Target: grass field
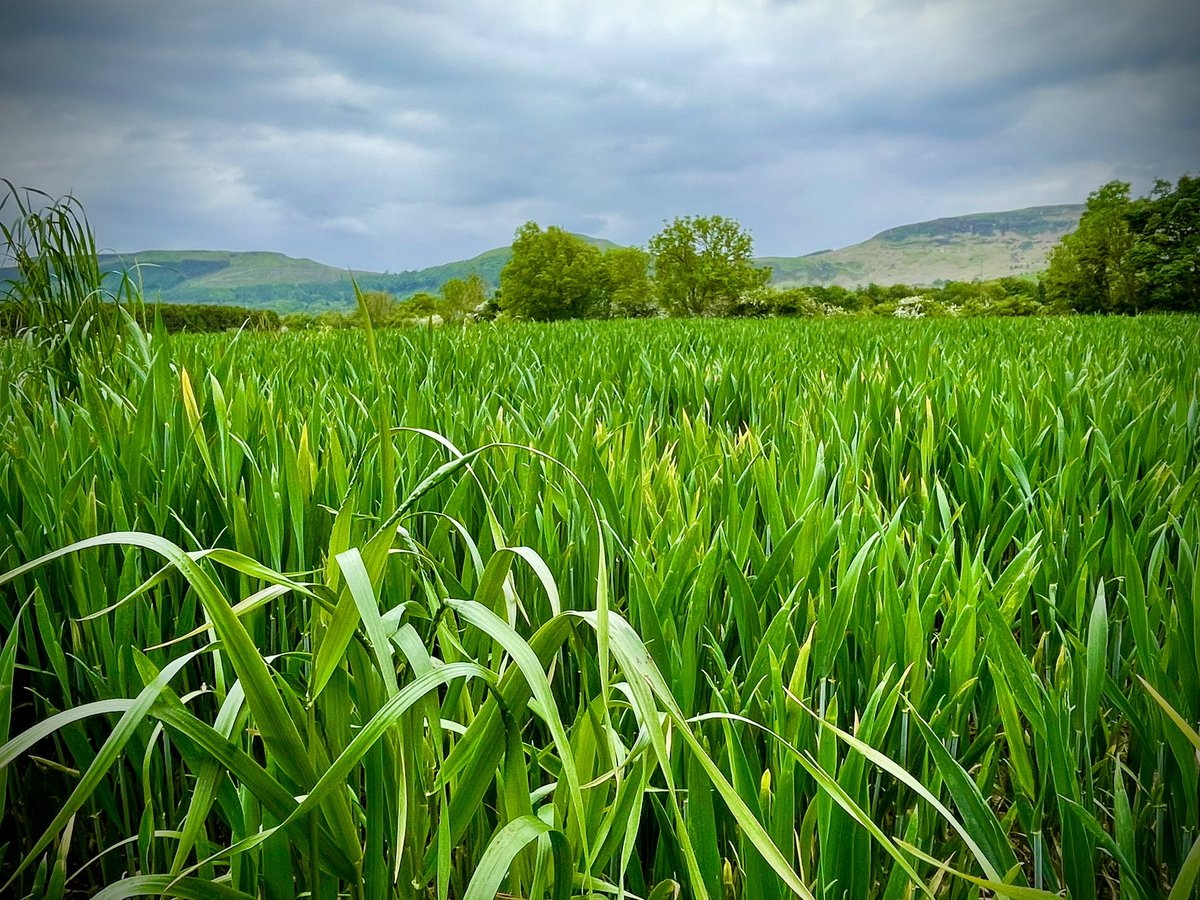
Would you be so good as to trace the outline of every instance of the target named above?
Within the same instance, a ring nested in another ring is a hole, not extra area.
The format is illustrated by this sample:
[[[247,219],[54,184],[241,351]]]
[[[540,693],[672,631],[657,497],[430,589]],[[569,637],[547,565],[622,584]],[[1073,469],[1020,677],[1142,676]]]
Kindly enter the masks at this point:
[[[1200,570],[1200,320],[1182,317],[1122,319],[579,322],[550,326],[133,339],[66,388],[15,342],[0,347],[0,602],[0,893],[6,896],[355,897],[1041,897],[1192,897],[1200,862]]]

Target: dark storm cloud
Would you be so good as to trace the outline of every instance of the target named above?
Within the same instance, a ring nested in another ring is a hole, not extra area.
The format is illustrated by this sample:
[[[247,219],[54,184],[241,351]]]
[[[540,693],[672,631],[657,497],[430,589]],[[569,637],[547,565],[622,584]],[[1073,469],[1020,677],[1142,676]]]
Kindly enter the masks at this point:
[[[122,250],[173,246],[275,249],[339,265],[397,270],[472,254],[509,240],[515,227],[530,218],[627,242],[642,242],[674,214],[714,212],[736,216],[753,229],[763,254],[791,254],[858,241],[885,227],[939,215],[1079,200],[1111,177],[1133,180],[1137,190],[1197,168],[1200,59],[1193,38],[1200,20],[1185,2],[909,2],[684,2],[584,2],[346,3],[60,3],[18,4],[0,37],[0,175],[57,193],[71,190],[85,202],[101,243]]]

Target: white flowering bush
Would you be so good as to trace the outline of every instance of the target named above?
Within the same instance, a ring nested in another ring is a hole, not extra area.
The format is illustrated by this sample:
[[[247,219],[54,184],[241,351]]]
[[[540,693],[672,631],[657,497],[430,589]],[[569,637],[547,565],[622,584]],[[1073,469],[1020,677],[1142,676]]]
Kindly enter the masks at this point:
[[[894,316],[900,318],[921,318],[925,316],[924,299],[921,295],[912,295],[899,300],[893,314]]]

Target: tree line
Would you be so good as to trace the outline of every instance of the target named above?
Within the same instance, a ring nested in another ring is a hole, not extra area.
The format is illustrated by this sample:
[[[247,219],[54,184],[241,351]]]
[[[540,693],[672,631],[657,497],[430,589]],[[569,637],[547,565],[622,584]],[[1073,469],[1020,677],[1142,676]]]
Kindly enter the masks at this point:
[[[732,315],[745,298],[765,290],[771,271],[754,265],[752,236],[735,220],[717,215],[678,217],[650,240],[646,250],[634,246],[603,250],[554,225],[544,230],[532,221],[517,230],[511,258],[500,274],[499,290],[492,303],[497,316],[532,319],[635,317],[655,315]]]
[[[281,324],[280,316],[272,310],[210,304],[153,303],[134,306],[131,311],[144,329],[153,328],[157,319],[167,332],[218,332],[246,328],[250,330],[278,330]]]
[[[916,317],[1066,313],[1131,313],[1160,310],[1200,312],[1200,178],[1183,175],[1175,185],[1160,179],[1147,197],[1131,198],[1131,184],[1114,180],[1091,193],[1077,229],[1063,237],[1049,255],[1047,269],[1037,278],[1005,277],[986,281],[948,282],[933,285],[771,286],[771,269],[754,264],[752,234],[736,220],[718,215],[676,217],[642,247],[600,248],[563,228],[528,222],[516,231],[509,260],[500,273],[496,291],[479,274],[446,280],[437,293],[422,291],[402,300],[383,290],[367,290],[364,303],[373,322],[384,326],[481,320],[715,316],[738,317],[857,315]],[[362,313],[291,314],[281,318],[286,327],[355,326]],[[254,327],[272,327],[269,323],[252,320]],[[206,330],[188,320],[190,330]]]
[[[290,329],[359,327],[364,308],[372,324],[379,327],[398,327],[421,324],[434,325],[492,318],[493,293],[489,284],[476,272],[465,278],[452,278],[442,283],[437,293],[421,291],[402,299],[387,291],[376,289],[360,291],[363,302],[352,310],[326,310],[315,315],[303,312],[287,313],[281,317],[281,325]]]
[[[878,315],[902,317],[968,315],[1030,315],[1044,310],[1037,281],[1008,277],[982,282],[946,282],[934,287],[868,284],[854,289],[836,285],[770,286],[771,268],[754,265],[751,234],[733,219],[712,216],[677,218],[649,241],[647,248],[625,247],[602,251],[581,238],[553,225],[544,230],[531,221],[517,232],[512,259],[501,273],[499,290],[476,316],[482,318],[517,318],[538,320],[664,316],[751,317],[807,317],[827,315]]]
[[[158,321],[166,332],[215,333],[245,328],[258,331],[278,330],[283,323],[276,311],[214,304],[140,303],[135,301],[122,303],[123,307],[145,331],[152,330]],[[15,336],[26,332],[29,326],[27,313],[15,304],[0,304],[0,336]],[[97,307],[96,314],[112,320],[117,314],[115,303],[104,303]]]
[[[920,317],[1062,313],[1132,313],[1157,310],[1200,311],[1200,178],[1183,175],[1175,185],[1160,179],[1147,197],[1132,198],[1130,184],[1113,180],[1091,194],[1077,229],[1063,237],[1050,254],[1047,269],[1037,278],[1004,277],[987,281],[945,282],[936,285],[770,286],[771,268],[754,265],[752,234],[734,219],[718,215],[676,217],[642,247],[601,248],[559,227],[528,222],[516,231],[510,259],[501,271],[495,292],[479,274],[446,280],[437,292],[421,291],[403,300],[384,290],[364,291],[364,305],[374,324],[385,326],[501,319],[628,318],[666,316],[752,317],[846,315]],[[157,308],[168,330],[213,331],[236,327],[352,327],[360,323],[361,311],[284,315],[226,306],[163,304]]]
[[[1112,181],[1091,194],[1077,229],[1063,237],[1050,254],[1047,269],[1037,278],[1004,278],[974,282],[947,282],[932,286],[870,284],[853,289],[836,286],[770,287],[771,269],[754,265],[752,235],[735,220],[717,215],[677,217],[642,248],[628,247],[603,250],[555,225],[544,229],[531,221],[517,230],[511,259],[501,272],[499,290],[472,314],[475,318],[516,318],[540,320],[652,316],[803,316],[857,314],[908,317],[950,315],[1031,315],[1047,313],[1134,313],[1146,311],[1200,311],[1200,179],[1185,175],[1174,185],[1160,179],[1147,197],[1131,198],[1129,183]]]

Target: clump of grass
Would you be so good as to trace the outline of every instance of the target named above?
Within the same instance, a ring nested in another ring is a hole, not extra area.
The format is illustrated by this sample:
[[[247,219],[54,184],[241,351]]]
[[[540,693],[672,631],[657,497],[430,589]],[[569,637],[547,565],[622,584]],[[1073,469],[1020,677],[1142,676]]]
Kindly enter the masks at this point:
[[[73,197],[54,198],[38,189],[18,189],[10,180],[1,179],[8,191],[0,201],[0,230],[6,250],[0,262],[15,268],[17,275],[6,284],[0,302],[0,327],[25,342],[53,385],[62,393],[72,394],[86,377],[105,377],[119,359],[126,335],[138,325],[123,307],[136,296],[134,285],[125,274],[119,277],[115,291],[106,285],[106,276],[99,266],[94,236],[81,204]]]

